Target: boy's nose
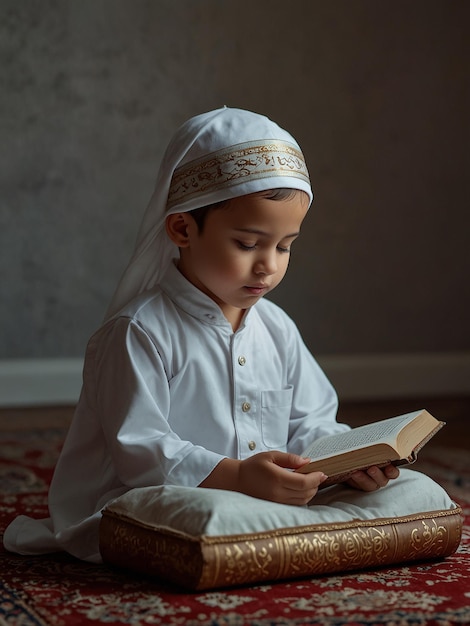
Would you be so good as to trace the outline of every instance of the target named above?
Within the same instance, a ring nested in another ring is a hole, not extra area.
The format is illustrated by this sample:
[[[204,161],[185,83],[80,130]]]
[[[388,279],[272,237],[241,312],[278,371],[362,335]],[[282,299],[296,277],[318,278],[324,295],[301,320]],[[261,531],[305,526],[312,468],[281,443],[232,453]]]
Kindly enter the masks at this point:
[[[271,275],[276,273],[278,268],[276,252],[265,252],[257,261],[255,267],[255,273],[260,274]]]

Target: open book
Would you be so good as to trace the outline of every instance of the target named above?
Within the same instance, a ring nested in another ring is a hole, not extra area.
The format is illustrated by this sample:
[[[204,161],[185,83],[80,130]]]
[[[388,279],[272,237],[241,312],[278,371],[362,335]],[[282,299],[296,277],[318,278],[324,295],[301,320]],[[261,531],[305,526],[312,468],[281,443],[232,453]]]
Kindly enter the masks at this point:
[[[421,410],[354,428],[345,432],[320,438],[304,451],[302,456],[310,458],[312,462],[295,471],[302,473],[317,471],[323,471],[328,477],[321,487],[344,481],[356,470],[364,470],[372,466],[384,467],[390,463],[397,465],[410,464],[416,460],[418,452],[445,423],[438,420],[425,410]]]

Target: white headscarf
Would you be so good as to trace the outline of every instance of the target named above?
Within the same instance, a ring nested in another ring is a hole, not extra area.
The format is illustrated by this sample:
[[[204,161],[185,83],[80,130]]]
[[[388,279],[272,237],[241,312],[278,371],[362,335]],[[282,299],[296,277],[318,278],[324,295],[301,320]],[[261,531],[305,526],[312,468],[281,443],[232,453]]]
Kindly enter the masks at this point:
[[[303,190],[308,194],[311,203],[313,197],[304,158],[299,146],[293,137],[265,116],[239,109],[225,107],[190,118],[176,132],[167,148],[157,177],[155,189],[143,217],[132,257],[120,280],[109,307],[106,318],[111,317],[127,304],[136,295],[157,285],[166,271],[171,260],[178,257],[178,249],[168,237],[165,227],[165,220],[169,214],[188,211],[239,196],[281,187]]]

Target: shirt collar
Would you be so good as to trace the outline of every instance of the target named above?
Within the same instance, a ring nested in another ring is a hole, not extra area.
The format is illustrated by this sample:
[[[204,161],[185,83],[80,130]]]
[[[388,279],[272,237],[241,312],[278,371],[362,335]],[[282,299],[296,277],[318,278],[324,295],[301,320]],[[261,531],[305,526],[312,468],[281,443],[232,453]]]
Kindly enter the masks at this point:
[[[160,287],[177,306],[192,316],[205,323],[220,326],[228,326],[232,332],[231,326],[223,314],[219,306],[208,296],[186,279],[176,266],[176,261],[171,264],[160,282]],[[250,310],[248,309],[245,314],[239,329],[240,330],[244,327]]]

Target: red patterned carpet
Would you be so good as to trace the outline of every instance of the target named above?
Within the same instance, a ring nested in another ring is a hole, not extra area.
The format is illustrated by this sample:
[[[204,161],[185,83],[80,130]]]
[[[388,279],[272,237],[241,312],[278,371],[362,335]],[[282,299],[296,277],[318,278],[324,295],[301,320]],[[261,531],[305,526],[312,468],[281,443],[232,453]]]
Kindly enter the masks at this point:
[[[297,626],[311,624],[324,626],[363,625],[404,626],[470,624],[470,456],[466,450],[423,450],[417,468],[439,481],[463,507],[467,517],[462,543],[457,553],[444,561],[300,580],[227,590],[195,593],[186,593],[156,581],[106,567],[85,564],[65,555],[41,557],[19,557],[0,550],[0,625],[31,626],[58,626],[102,624],[209,626]],[[42,518],[47,515],[47,488],[65,431],[61,428],[31,430],[0,433],[0,490],[2,497],[0,533],[13,517],[20,513]]]

